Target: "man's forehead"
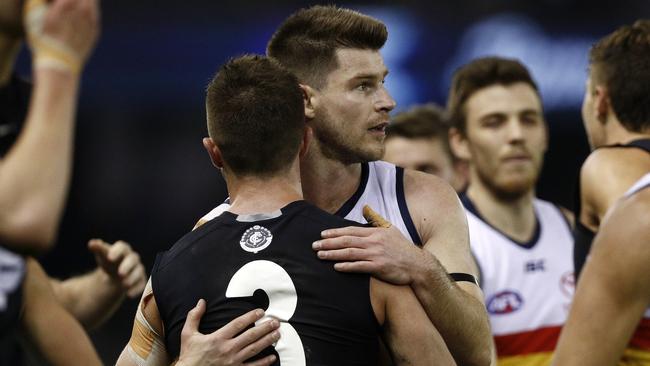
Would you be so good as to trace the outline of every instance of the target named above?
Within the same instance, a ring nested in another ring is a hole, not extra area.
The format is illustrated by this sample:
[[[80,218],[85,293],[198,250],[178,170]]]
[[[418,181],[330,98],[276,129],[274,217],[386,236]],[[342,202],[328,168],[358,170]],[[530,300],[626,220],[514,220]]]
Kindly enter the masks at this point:
[[[497,113],[518,113],[526,111],[533,111],[541,113],[542,109],[541,101],[538,94],[528,83],[519,82],[508,85],[496,84],[478,90],[469,97],[466,104],[467,108],[467,112],[475,115],[482,116]]]
[[[374,77],[378,77],[382,78],[389,72],[384,63],[383,58],[378,50],[341,48],[336,51],[338,68],[331,72],[330,76],[337,79],[341,78],[347,80],[355,78]]]

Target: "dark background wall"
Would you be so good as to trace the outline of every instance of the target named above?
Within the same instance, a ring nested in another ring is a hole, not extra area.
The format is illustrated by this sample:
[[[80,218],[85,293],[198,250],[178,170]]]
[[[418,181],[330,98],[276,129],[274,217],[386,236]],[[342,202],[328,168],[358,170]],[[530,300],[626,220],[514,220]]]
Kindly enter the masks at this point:
[[[226,194],[224,184],[201,147],[201,138],[206,135],[204,108],[204,87],[218,67],[229,57],[244,53],[262,53],[273,30],[292,11],[310,4],[302,1],[267,2],[263,1],[161,0],[103,1],[103,35],[85,73],[78,121],[74,177],[57,248],[42,259],[51,275],[63,277],[81,273],[94,267],[94,261],[85,248],[87,240],[96,236],[110,241],[125,239],[139,252],[149,271],[157,252],[167,248],[192,227],[198,218],[223,200]],[[578,169],[588,150],[579,112],[586,74],[588,46],[620,25],[650,14],[650,1],[558,0],[523,1],[509,0],[456,0],[434,3],[415,1],[344,4],[380,18],[388,24],[390,36],[384,54],[391,73],[386,84],[402,109],[414,103],[434,102],[444,103],[450,75],[454,68],[476,56],[494,54],[520,58],[529,65],[542,90],[551,137],[546,163],[537,193],[545,198],[572,208],[572,191]],[[136,304],[135,300],[126,303],[111,322],[91,334],[105,363],[113,363],[128,339]],[[18,66],[22,73],[29,73],[29,58],[23,53]]]

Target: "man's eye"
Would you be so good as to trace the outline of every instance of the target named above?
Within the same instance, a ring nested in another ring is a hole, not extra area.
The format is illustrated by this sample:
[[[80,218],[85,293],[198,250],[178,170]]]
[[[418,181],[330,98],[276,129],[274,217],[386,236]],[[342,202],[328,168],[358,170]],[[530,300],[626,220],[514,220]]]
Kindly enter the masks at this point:
[[[367,91],[371,89],[371,87],[370,83],[362,83],[357,86],[356,89],[360,91]]]

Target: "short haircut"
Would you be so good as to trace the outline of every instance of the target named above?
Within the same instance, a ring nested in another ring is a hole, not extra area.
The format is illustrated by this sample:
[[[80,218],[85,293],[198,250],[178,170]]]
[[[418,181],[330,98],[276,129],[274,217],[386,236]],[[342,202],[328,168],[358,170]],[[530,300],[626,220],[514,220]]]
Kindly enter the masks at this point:
[[[631,25],[625,25],[598,41],[591,49],[590,56],[592,83],[602,84],[607,88],[613,109],[621,124],[628,130],[634,132],[640,132],[650,128],[650,20],[640,20]]]
[[[267,55],[274,58],[296,75],[300,81],[318,89],[325,85],[327,75],[338,67],[338,62],[335,50],[343,48],[377,50],[381,49],[386,41],[388,33],[385,24],[371,17],[352,10],[333,6],[313,6],[309,8],[299,10],[287,18],[276,31],[267,45]]]
[[[415,105],[408,110],[400,113],[393,117],[392,122],[387,128],[386,133],[386,140],[395,137],[400,137],[408,139],[422,139],[436,138],[440,140],[445,150],[453,159],[455,158],[451,150],[449,143],[448,132],[450,127],[450,122],[446,111],[437,105],[432,103],[421,105]]]
[[[273,60],[260,55],[245,55],[231,60],[221,67],[207,88],[206,106],[209,134],[220,150],[226,167],[238,176],[270,176],[288,169],[298,153],[305,127],[303,95],[296,77]]]
[[[497,57],[485,57],[476,59],[456,70],[453,77],[448,99],[447,107],[450,114],[452,124],[463,134],[466,134],[466,117],[465,103],[474,93],[481,89],[494,85],[503,85],[507,86],[515,83],[522,82],[530,85],[539,97],[539,90],[528,69],[521,63],[517,60]]]

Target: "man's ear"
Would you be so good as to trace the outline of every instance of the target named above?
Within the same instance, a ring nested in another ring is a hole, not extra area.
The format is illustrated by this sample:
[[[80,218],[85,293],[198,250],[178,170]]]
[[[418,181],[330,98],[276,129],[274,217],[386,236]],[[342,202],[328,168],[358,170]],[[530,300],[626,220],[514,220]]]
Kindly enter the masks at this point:
[[[305,111],[305,116],[308,120],[315,118],[315,107],[318,101],[317,96],[316,90],[310,86],[306,84],[299,84],[299,85],[303,92],[303,96]]]
[[[307,152],[313,138],[313,131],[311,127],[307,126],[306,126],[301,143],[299,153],[299,158],[302,158]]]
[[[595,110],[595,114],[597,118],[600,122],[605,123],[611,110],[611,103],[609,94],[607,89],[602,85],[597,85],[594,89],[593,93],[594,106]]]
[[[464,160],[469,161],[471,157],[469,150],[467,138],[462,134],[460,130],[455,127],[450,128],[448,133],[450,146],[453,154],[460,159]]]
[[[218,147],[210,137],[206,137],[202,139],[203,145],[207,152],[211,160],[213,165],[217,168],[222,169],[224,165],[222,155]]]

